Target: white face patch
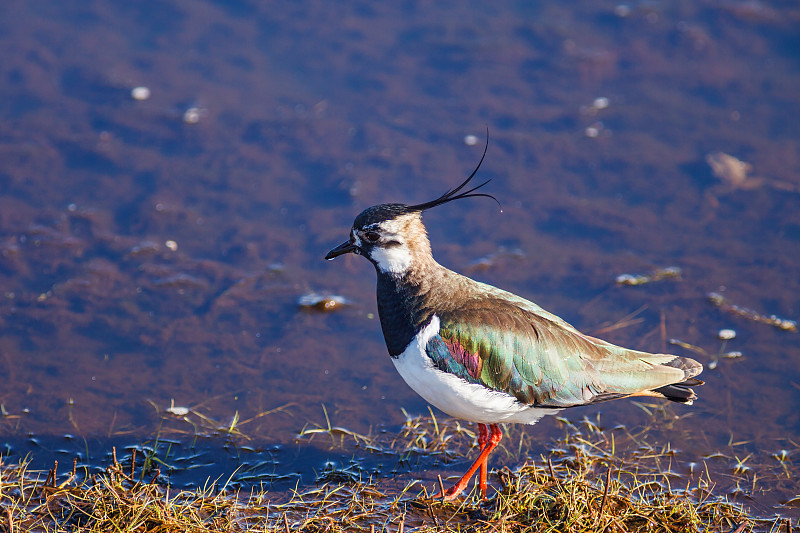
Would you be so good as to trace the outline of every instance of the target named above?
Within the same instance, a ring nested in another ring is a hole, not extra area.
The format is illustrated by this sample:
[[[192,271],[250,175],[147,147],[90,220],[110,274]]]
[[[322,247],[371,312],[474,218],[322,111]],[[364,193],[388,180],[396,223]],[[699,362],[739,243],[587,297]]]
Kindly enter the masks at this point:
[[[405,273],[411,267],[412,257],[409,250],[405,244],[384,248],[376,245],[370,252],[370,256],[376,263],[379,269],[384,273],[399,274]]]
[[[374,231],[381,235],[380,241],[375,243],[371,248],[367,246],[369,257],[374,261],[381,272],[398,275],[404,274],[411,267],[412,257],[411,252],[404,238],[403,233],[406,223],[400,219],[396,219],[373,224],[363,227],[360,231]],[[365,240],[360,238],[357,232],[354,236],[357,246],[362,247],[362,243],[367,244]]]

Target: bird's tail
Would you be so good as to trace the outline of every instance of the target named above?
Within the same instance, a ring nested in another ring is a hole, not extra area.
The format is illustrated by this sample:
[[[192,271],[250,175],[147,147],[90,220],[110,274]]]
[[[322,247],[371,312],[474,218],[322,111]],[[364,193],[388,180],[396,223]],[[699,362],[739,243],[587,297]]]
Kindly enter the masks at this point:
[[[676,383],[660,387],[650,391],[669,400],[690,405],[697,397],[693,390],[689,387],[703,385],[704,382],[693,377],[699,375],[703,369],[703,365],[690,358],[682,357],[676,357],[664,365],[681,369],[684,373],[684,380]]]

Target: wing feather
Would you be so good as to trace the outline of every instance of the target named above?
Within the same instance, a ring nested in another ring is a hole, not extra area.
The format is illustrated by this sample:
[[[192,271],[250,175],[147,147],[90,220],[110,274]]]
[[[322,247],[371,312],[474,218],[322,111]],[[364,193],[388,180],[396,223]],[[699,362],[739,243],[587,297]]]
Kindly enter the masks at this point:
[[[691,401],[693,392],[667,395],[671,385],[681,384],[701,371],[703,367],[691,359],[665,354],[654,354],[622,348],[583,334],[561,319],[543,310],[533,303],[485,284],[483,297],[468,300],[462,307],[440,313],[441,326],[439,335],[433,337],[426,348],[426,352],[440,370],[452,373],[472,383],[479,383],[493,390],[507,392],[526,404],[545,407],[568,407],[657,390],[655,394],[679,401]],[[486,287],[492,290],[486,298]]]

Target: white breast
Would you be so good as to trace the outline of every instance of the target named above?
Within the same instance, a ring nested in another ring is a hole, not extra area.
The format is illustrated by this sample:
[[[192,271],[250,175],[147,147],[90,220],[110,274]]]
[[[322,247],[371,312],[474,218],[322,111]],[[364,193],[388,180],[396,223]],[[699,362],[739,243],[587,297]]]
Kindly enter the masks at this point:
[[[509,394],[488,389],[479,384],[469,383],[456,376],[437,369],[424,351],[428,341],[439,332],[440,320],[434,315],[429,325],[419,332],[400,356],[392,359],[396,368],[407,384],[429,403],[451,416],[470,421],[487,424],[509,422],[533,424],[545,415],[557,413],[557,409],[545,409],[528,406]]]

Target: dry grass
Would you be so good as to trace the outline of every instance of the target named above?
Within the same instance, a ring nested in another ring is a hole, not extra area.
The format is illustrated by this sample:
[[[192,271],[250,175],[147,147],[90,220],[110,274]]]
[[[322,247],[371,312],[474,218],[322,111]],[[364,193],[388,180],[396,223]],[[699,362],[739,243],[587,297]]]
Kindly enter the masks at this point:
[[[429,499],[427,490],[409,475],[405,487],[386,480],[365,480],[331,471],[318,486],[282,493],[255,487],[250,493],[236,492],[209,482],[205,488],[188,491],[176,490],[160,483],[157,457],[127,457],[121,465],[114,456],[104,474],[86,480],[74,469],[65,481],[57,485],[55,467],[49,473],[30,471],[25,463],[0,466],[0,532],[42,531],[227,532],[453,531],[510,532],[698,532],[789,531],[790,526],[784,519],[759,520],[713,493],[714,484],[706,470],[689,479],[671,473],[672,450],[641,446],[623,457],[615,448],[614,440],[587,421],[576,425],[564,421],[568,430],[550,454],[513,470],[506,467],[491,477],[496,493],[483,503],[472,494],[457,505]],[[325,437],[339,446],[355,446],[397,455],[400,461],[412,454],[437,455],[446,460],[451,453],[468,451],[474,442],[472,430],[455,420],[438,420],[432,417],[409,418],[398,434],[372,437],[330,425],[304,430],[299,436],[304,439]]]

